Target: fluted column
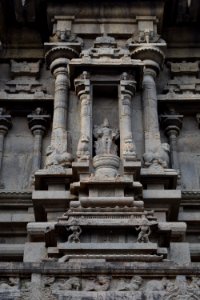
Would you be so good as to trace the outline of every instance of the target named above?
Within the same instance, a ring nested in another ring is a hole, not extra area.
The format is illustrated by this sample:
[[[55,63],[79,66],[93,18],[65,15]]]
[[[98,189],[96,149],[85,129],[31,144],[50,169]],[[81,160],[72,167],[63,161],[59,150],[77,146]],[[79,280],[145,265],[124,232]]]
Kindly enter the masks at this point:
[[[90,83],[89,75],[87,72],[83,72],[81,76],[79,78],[75,79],[75,86],[76,92],[81,102],[81,107],[80,122],[81,126],[80,130],[81,132],[79,141],[77,149],[77,157],[79,161],[89,160],[92,154],[92,102],[90,88],[91,90]]]
[[[42,143],[43,137],[45,133],[50,119],[50,115],[48,115],[44,112],[42,108],[39,107],[29,115],[27,116],[28,120],[29,127],[34,137],[33,157],[32,168],[32,172],[33,174],[38,170],[41,168],[42,147]]]
[[[119,106],[120,140],[120,156],[126,160],[135,160],[136,158],[136,153],[135,144],[133,139],[132,128],[132,106],[133,96],[135,92],[136,87],[136,83],[127,73],[123,73],[119,88]]]

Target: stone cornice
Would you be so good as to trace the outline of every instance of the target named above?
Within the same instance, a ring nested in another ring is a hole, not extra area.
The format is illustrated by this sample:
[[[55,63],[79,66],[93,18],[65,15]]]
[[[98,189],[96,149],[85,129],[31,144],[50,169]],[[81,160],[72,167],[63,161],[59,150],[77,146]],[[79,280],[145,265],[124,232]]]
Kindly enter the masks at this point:
[[[59,263],[54,261],[48,261],[41,263],[31,263],[9,262],[0,262],[0,274],[3,276],[15,276],[13,275],[29,276],[33,273],[45,275],[60,276],[67,276],[74,275],[74,276],[82,274],[89,275],[87,274],[93,275],[106,274],[112,270],[112,275],[121,276],[128,276],[136,274],[142,276],[169,276],[184,275],[191,276],[200,275],[200,263],[193,263],[189,266],[180,266],[170,261],[168,262],[163,262],[162,264],[154,263],[126,262],[120,263],[120,262],[116,264],[112,263],[102,263],[94,262],[90,263],[86,262]]]

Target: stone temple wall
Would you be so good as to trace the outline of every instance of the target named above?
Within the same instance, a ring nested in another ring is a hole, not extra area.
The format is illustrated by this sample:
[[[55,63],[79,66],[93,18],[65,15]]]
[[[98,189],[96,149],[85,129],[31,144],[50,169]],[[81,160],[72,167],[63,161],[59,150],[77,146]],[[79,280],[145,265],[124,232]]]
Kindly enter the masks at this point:
[[[126,1],[118,0],[105,1],[101,0],[76,1],[32,0],[2,1],[0,3],[0,299],[5,300],[29,299],[34,300],[98,299],[105,300],[128,299],[141,300],[200,299],[200,68],[200,34],[199,30],[200,2],[193,0]]]

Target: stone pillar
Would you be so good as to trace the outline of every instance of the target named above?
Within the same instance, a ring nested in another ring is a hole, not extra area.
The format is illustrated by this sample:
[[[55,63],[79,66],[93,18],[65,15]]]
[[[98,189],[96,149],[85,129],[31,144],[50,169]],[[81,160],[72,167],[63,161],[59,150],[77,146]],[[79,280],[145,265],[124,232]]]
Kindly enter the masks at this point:
[[[145,67],[144,70],[142,86],[143,88],[143,102],[144,120],[144,124],[145,146],[145,153],[152,152],[158,148],[159,148],[161,144],[160,139],[159,125],[158,121],[157,104],[157,97],[156,86],[155,82],[156,72],[152,69],[148,67]]]
[[[161,118],[161,124],[167,137],[169,138],[170,150],[171,167],[176,170],[177,170],[178,174],[180,174],[179,163],[177,149],[177,138],[179,134],[182,127],[182,125],[183,115],[174,114],[171,114],[167,115],[162,115]]]
[[[71,151],[69,143],[69,134],[67,130],[67,125],[68,121],[67,117],[68,113],[68,95],[69,83],[68,64],[71,58],[79,55],[79,53],[70,47],[69,43],[62,43],[58,46],[59,43],[50,43],[45,45],[51,48],[46,54],[46,59],[47,65],[50,69],[55,78],[55,90],[54,103],[53,124],[52,129],[51,144],[47,150],[46,169],[53,169],[52,171],[57,173],[61,173],[65,172],[65,168],[71,167],[72,158]]]
[[[66,154],[65,161],[65,166],[70,166],[72,159],[72,154],[68,153],[69,147],[68,143],[67,120],[68,98],[69,79],[68,74],[67,67],[69,60],[65,58],[59,58],[54,60],[50,66],[51,71],[55,78],[55,87],[54,106],[53,123],[52,127],[52,131],[51,144],[52,150],[61,155]]]
[[[119,106],[120,140],[120,157],[125,159],[126,160],[134,160],[136,159],[135,144],[133,139],[132,128],[132,102],[136,87],[136,83],[127,73],[123,73],[119,88]]]
[[[89,75],[87,72],[83,72],[81,76],[79,78],[75,79],[75,86],[76,92],[81,102],[81,113],[80,115],[81,133],[77,149],[77,157],[79,161],[89,160],[89,159],[92,155],[92,105],[91,92]]]
[[[48,115],[44,112],[42,108],[39,107],[29,115],[27,116],[28,120],[29,127],[34,137],[34,144],[33,155],[32,172],[33,174],[38,170],[41,168],[42,145],[42,140],[47,128],[49,120],[50,120],[50,115]]]
[[[156,85],[155,80],[159,66],[157,63],[152,61],[152,65],[148,61],[144,68],[143,81],[142,83],[143,87],[143,94],[142,98],[143,102],[144,120],[144,125],[145,147],[145,152],[143,156],[145,166],[154,168],[158,169],[169,168],[169,155],[170,149],[169,144],[165,143],[161,143],[158,118],[157,101],[157,96]]]
[[[165,41],[161,39],[157,32],[157,23],[155,18],[149,17],[147,18],[142,16],[137,18],[138,28],[134,33],[131,39],[126,42],[133,59],[141,59],[144,64],[144,69],[142,85],[143,89],[143,96],[142,96],[144,115],[145,150],[143,157],[145,167],[153,167],[157,172],[160,168],[161,173],[164,168],[168,168],[169,156],[169,146],[167,143],[161,144],[158,119],[157,104],[157,95],[155,79],[163,65],[165,56],[161,49],[166,47]]]
[[[4,148],[4,140],[5,136],[10,128],[12,127],[11,118],[12,117],[8,114],[6,114],[6,112],[4,108],[0,108],[0,171],[2,167],[3,150]],[[2,187],[4,186],[1,183]]]

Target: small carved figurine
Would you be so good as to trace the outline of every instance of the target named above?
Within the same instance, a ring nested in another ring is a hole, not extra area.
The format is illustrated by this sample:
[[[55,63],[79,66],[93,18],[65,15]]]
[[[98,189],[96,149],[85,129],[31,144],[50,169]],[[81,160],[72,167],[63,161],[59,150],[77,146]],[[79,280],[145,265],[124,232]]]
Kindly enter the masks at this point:
[[[77,225],[71,225],[68,229],[67,227],[68,232],[70,230],[73,232],[71,233],[73,234],[69,235],[68,240],[69,243],[80,243],[80,238],[79,238],[81,233],[82,233],[81,227]]]
[[[112,129],[110,126],[108,119],[105,118],[103,124],[99,126],[94,126],[94,135],[97,140],[95,143],[96,155],[103,154],[112,154],[117,155],[117,146],[115,143],[115,142],[119,137],[119,130],[116,129]]]
[[[126,158],[132,157],[136,158],[135,147],[134,142],[133,144],[132,134],[128,135],[124,140],[124,147],[123,154],[125,158],[128,157]]]
[[[82,135],[80,139],[79,139],[77,151],[77,156],[78,160],[83,160],[81,161],[88,160],[90,156],[89,149],[89,139],[86,135]]]
[[[148,220],[149,219],[143,218],[142,223],[142,225],[138,227],[136,227],[137,232],[138,231],[140,230],[139,234],[138,235],[137,242],[142,243],[149,243],[149,237],[151,233],[150,224]]]

